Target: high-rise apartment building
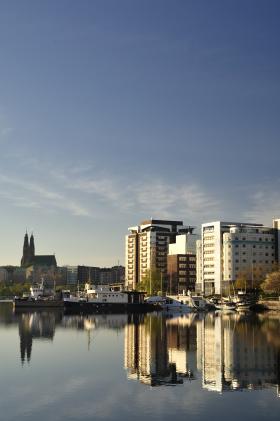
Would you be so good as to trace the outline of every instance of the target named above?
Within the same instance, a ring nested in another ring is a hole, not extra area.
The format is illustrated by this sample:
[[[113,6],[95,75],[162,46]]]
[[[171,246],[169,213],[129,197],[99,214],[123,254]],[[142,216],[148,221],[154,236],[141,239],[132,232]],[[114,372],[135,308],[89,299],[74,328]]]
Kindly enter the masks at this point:
[[[235,222],[227,222],[217,221],[202,225],[201,236],[201,241],[197,243],[197,290],[202,292],[206,295],[213,294],[226,294],[229,290],[230,284],[235,282],[241,276],[246,279],[249,287],[254,287],[257,281],[264,279],[265,275],[273,270],[278,260],[278,230],[275,223],[275,228],[265,227],[261,224],[255,224]]]
[[[163,279],[166,279],[167,269],[167,262],[168,248],[169,244],[176,242],[176,235],[183,232],[184,229],[182,221],[159,220],[150,219],[142,222],[137,226],[129,228],[130,233],[126,237],[126,268],[125,281],[127,289],[135,289],[137,285],[146,275],[148,270],[157,271],[162,274]]]

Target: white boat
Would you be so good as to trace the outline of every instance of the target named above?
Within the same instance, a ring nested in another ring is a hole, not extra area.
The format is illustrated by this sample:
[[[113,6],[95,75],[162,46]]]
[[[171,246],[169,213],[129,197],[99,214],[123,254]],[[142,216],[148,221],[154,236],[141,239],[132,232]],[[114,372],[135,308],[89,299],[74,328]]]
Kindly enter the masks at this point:
[[[224,311],[235,311],[236,309],[236,304],[230,301],[223,301],[214,305],[217,310]]]
[[[87,283],[83,292],[80,292],[77,296],[66,298],[64,300],[64,309],[71,311],[75,311],[88,313],[92,313],[102,311],[120,311],[124,310],[129,311],[149,311],[154,309],[153,305],[144,301],[144,292],[128,291],[117,291],[107,285],[101,285],[93,286]]]
[[[251,306],[252,308],[252,304],[253,303],[249,302],[243,301],[245,302],[237,302],[236,305],[236,309],[237,311],[241,311],[250,310]]]
[[[208,304],[207,300],[203,297],[199,295],[192,295],[192,291],[188,291],[186,295],[183,291],[183,294],[174,295],[170,295],[165,298],[168,298],[173,300],[176,302],[180,303],[180,304],[188,307],[193,311],[205,311],[207,310]]]
[[[195,308],[189,305],[189,300],[186,299],[187,296],[166,296],[166,298],[165,302],[162,306],[163,310],[165,310],[169,312],[184,313],[189,313],[196,310],[195,309]]]

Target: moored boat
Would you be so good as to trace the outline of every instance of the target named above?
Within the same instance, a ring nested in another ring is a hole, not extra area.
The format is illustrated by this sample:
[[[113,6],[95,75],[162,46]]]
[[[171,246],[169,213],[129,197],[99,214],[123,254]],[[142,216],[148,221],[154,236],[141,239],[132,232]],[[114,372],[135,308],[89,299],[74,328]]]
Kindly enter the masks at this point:
[[[215,309],[221,311],[235,311],[236,309],[236,304],[230,301],[222,301],[215,304]]]
[[[63,299],[71,294],[69,291],[62,291],[56,294],[51,290],[46,289],[43,278],[40,284],[35,284],[30,287],[30,294],[25,294],[21,297],[14,297],[13,304],[15,309],[35,309],[58,308],[63,308],[64,304]]]
[[[144,301],[144,293],[135,291],[116,291],[107,285],[90,286],[92,285],[86,283],[85,289],[78,297],[68,297],[63,299],[64,308],[66,312],[75,313],[83,313],[88,314],[92,313],[121,312],[146,312],[155,310],[155,306],[152,304]]]

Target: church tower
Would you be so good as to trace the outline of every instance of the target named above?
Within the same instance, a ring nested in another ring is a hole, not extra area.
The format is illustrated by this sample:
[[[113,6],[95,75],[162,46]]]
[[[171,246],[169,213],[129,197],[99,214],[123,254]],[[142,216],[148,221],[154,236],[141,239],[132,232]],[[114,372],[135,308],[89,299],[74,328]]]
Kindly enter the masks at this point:
[[[30,238],[29,253],[29,263],[32,263],[34,261],[35,251],[35,246],[33,233],[32,233]]]
[[[29,259],[29,243],[28,236],[27,231],[24,237],[23,251],[23,255],[21,261],[21,266],[24,266],[28,263]]]

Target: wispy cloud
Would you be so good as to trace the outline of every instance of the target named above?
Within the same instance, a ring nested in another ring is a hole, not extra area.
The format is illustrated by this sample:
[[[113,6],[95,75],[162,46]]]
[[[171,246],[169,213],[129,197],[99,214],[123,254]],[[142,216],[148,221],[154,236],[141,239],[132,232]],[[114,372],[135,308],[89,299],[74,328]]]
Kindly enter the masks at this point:
[[[138,218],[143,216],[152,217],[181,218],[194,224],[198,224],[212,219],[233,218],[241,218],[241,220],[270,223],[272,217],[279,216],[280,200],[277,193],[278,189],[272,189],[265,186],[256,188],[247,186],[245,190],[253,192],[236,205],[236,201],[231,204],[230,192],[211,193],[200,183],[193,181],[170,182],[160,177],[150,177],[144,176],[135,180],[119,175],[98,172],[93,165],[85,163],[84,165],[66,166],[58,168],[48,163],[44,164],[33,158],[22,164],[22,177],[9,176],[7,172],[0,174],[0,195],[17,207],[38,209],[49,212],[62,212],[81,217],[96,217],[101,218],[109,213],[117,217],[121,215],[134,216]]]
[[[100,214],[112,211],[116,214],[136,214],[155,215],[159,217],[185,217],[194,220],[198,213],[201,218],[210,212],[219,212],[219,200],[211,198],[200,185],[195,183],[168,183],[161,178],[154,179],[146,178],[128,182],[126,178],[119,176],[99,174],[92,175],[93,171],[92,166],[58,169],[32,161],[32,166],[28,165],[29,174],[24,163],[25,170],[21,178],[0,173],[0,188],[5,191],[9,191],[9,199],[16,206],[21,207],[46,208],[50,211],[64,211],[76,216],[94,216],[98,207]]]
[[[258,186],[256,190],[251,194],[250,199],[250,208],[244,211],[244,216],[248,219],[259,222],[260,221],[270,225],[273,218],[280,218],[280,199],[279,194],[280,184],[280,180],[274,180],[273,185],[268,185]]]
[[[11,177],[4,175],[0,175],[0,185],[6,189],[1,194],[6,196],[6,198],[13,202],[15,206],[22,207],[27,207],[37,209],[46,209],[47,211],[60,210],[68,212],[76,216],[90,216],[90,212],[78,203],[59,192],[51,190],[38,182],[33,182],[25,178],[20,179]],[[11,186],[12,190],[7,192],[7,186]]]

